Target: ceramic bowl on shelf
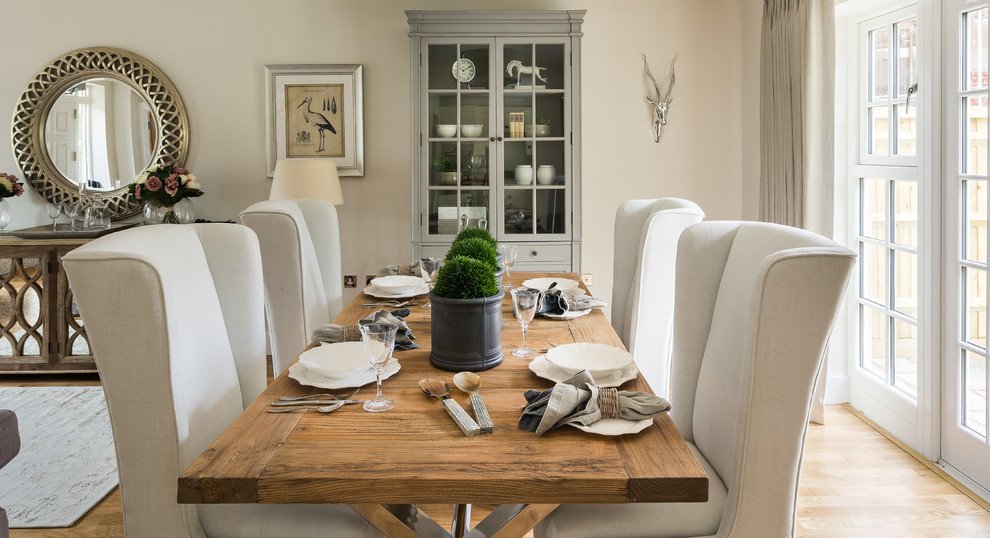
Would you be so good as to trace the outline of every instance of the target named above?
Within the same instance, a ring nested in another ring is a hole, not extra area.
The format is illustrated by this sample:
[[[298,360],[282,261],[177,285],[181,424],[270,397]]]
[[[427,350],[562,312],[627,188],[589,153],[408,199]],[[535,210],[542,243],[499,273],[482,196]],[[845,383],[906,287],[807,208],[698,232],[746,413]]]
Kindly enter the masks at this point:
[[[550,136],[550,125],[543,124],[535,125],[535,133],[537,137],[545,137]],[[525,135],[532,138],[534,130],[534,125],[525,125]]]
[[[457,132],[457,124],[436,124],[436,131],[438,138],[452,138],[456,136]]]
[[[461,126],[461,136],[468,138],[476,138],[480,137],[483,129],[483,125],[479,124],[466,124]]]

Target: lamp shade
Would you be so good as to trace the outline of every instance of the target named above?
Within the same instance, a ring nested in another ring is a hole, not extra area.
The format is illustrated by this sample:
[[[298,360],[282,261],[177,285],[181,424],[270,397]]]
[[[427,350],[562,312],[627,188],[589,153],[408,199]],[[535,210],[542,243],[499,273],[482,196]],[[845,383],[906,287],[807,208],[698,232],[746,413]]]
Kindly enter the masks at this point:
[[[311,199],[324,200],[336,205],[340,205],[344,203],[336,165],[334,161],[329,159],[289,159],[277,161],[269,199]]]

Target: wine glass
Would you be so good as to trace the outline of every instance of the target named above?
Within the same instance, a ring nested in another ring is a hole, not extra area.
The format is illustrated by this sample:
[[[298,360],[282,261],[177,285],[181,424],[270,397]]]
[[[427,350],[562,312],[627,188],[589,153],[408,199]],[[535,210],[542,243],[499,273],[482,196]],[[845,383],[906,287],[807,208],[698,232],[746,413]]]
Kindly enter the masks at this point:
[[[382,392],[382,376],[394,350],[397,327],[393,325],[380,323],[369,323],[360,326],[360,330],[369,362],[374,369],[376,374],[377,388],[376,399],[364,402],[363,409],[369,412],[382,412],[395,408],[395,402],[385,397]]]
[[[501,244],[498,248],[501,255],[501,264],[504,270],[505,279],[505,283],[503,287],[506,290],[511,290],[513,287],[510,281],[510,270],[517,258],[517,249],[516,245]]]
[[[437,275],[442,264],[441,260],[431,257],[430,257],[420,259],[420,266],[422,277],[427,284],[431,292],[434,286]],[[431,304],[428,298],[426,303],[421,306],[427,309],[431,308]]]
[[[47,216],[51,219],[52,223],[52,229],[53,231],[57,229],[57,221],[59,217],[63,212],[63,208],[62,204],[53,204],[47,204]]]
[[[522,329],[523,341],[521,347],[513,350],[512,355],[517,357],[524,358],[534,355],[535,351],[526,346],[526,337],[529,324],[534,318],[542,295],[539,290],[528,288],[514,288],[511,292],[515,317],[519,322]]]

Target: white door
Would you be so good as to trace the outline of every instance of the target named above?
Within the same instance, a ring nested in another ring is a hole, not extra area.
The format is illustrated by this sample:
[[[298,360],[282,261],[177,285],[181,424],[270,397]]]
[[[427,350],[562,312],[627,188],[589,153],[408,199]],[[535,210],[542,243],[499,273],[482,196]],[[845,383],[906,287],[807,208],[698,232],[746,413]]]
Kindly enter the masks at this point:
[[[943,324],[941,427],[941,459],[945,464],[984,489],[990,488],[990,445],[988,441],[988,358],[987,335],[990,328],[987,307],[988,251],[990,247],[987,224],[990,189],[988,185],[988,106],[990,99],[990,66],[988,60],[988,21],[990,14],[988,3],[961,0],[945,0],[943,16],[943,34],[945,42],[944,135],[945,146],[943,184],[945,189],[944,226],[945,278]]]
[[[60,99],[53,105],[46,122],[46,141],[48,152],[56,168],[70,180],[77,180],[80,176],[79,169],[80,143],[77,105],[73,100]]]

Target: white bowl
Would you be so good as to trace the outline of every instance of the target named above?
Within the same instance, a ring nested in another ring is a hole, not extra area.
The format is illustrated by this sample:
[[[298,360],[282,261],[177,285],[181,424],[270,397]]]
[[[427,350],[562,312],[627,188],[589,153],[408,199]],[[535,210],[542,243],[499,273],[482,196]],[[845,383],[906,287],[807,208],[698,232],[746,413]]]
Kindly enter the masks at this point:
[[[545,292],[555,282],[558,284],[554,288],[565,292],[569,290],[579,289],[580,283],[574,280],[565,278],[533,278],[525,281],[521,284],[525,287],[536,289]]]
[[[368,352],[364,342],[355,342],[325,343],[304,352],[300,355],[299,362],[312,371],[331,379],[347,379],[365,372],[371,368]]]
[[[457,124],[437,124],[436,127],[436,132],[438,137],[443,138],[452,138],[456,136],[457,130]]]
[[[400,294],[412,292],[420,288],[425,284],[425,280],[421,277],[397,275],[391,275],[372,279],[371,285],[384,292],[392,294]]]
[[[603,344],[591,343],[574,343],[552,348],[547,352],[545,359],[549,362],[570,373],[575,374],[583,370],[588,370],[592,377],[604,377],[614,372],[619,371],[633,363],[632,355],[624,350]]]
[[[476,138],[480,137],[483,129],[483,125],[477,124],[466,124],[461,126],[461,136],[468,138]]]

